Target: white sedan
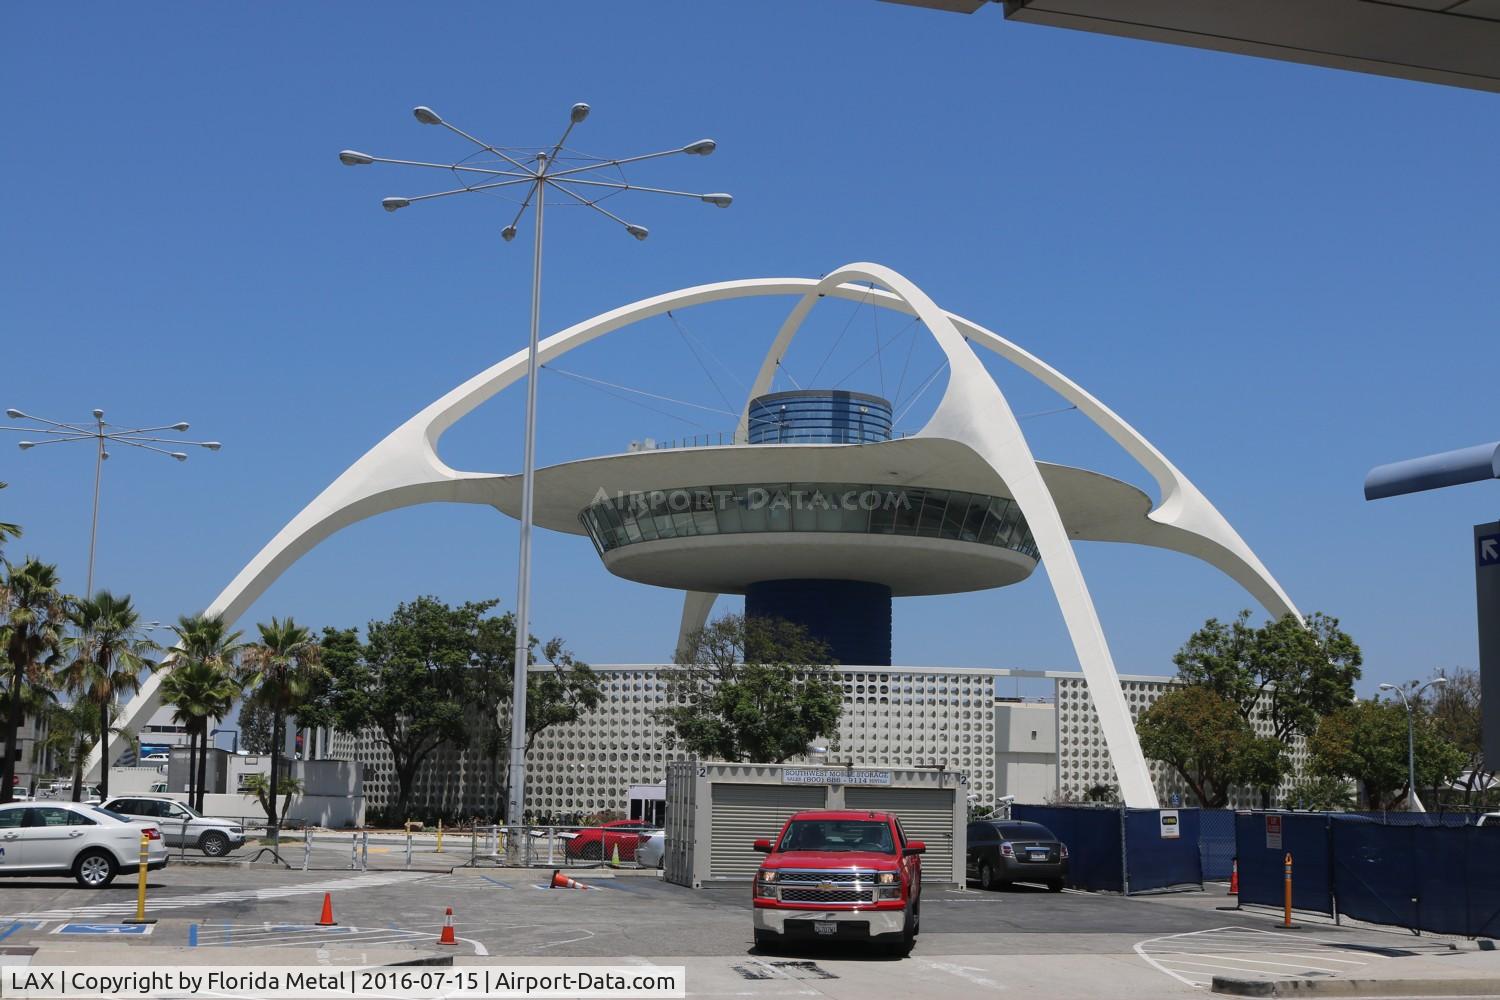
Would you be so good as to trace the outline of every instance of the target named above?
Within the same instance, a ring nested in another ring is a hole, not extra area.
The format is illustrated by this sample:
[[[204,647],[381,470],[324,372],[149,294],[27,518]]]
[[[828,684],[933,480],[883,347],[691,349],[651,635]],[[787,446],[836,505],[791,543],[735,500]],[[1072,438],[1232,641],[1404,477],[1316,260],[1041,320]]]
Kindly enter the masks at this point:
[[[636,850],[635,858],[639,867],[663,869],[664,865],[665,830],[657,830],[651,832],[643,838]]]
[[[80,803],[13,803],[0,805],[0,876],[72,876],[86,888],[104,888],[121,872],[138,868],[142,833],[148,838],[148,870],[157,870],[168,865],[168,851],[157,823],[137,820]]]

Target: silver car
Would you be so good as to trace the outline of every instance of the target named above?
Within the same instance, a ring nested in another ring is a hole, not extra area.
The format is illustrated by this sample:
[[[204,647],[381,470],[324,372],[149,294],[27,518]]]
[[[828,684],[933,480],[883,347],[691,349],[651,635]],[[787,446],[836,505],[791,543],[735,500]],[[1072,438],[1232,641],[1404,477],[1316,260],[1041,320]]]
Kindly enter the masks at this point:
[[[240,821],[223,818],[206,817],[185,804],[165,796],[134,795],[112,798],[103,806],[109,810],[129,816],[157,820],[170,847],[195,847],[209,857],[221,857],[244,845],[246,837]]]

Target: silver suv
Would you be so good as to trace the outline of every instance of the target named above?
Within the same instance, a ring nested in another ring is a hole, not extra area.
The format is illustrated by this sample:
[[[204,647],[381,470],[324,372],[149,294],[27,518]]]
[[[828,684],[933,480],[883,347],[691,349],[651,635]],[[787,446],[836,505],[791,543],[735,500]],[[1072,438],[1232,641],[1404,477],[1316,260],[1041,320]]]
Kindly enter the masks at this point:
[[[103,807],[128,816],[149,818],[157,820],[167,844],[172,847],[195,847],[210,857],[221,857],[245,844],[245,832],[239,821],[229,819],[206,817],[185,804],[164,796],[123,796],[110,799]]]

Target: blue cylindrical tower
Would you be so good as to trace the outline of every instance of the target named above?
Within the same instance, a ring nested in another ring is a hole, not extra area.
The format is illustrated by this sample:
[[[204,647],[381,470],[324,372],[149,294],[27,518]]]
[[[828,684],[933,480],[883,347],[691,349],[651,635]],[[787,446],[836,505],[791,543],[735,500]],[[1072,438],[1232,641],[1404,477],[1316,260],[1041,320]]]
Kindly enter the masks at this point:
[[[748,412],[749,444],[863,444],[887,441],[892,438],[892,411],[890,402],[878,396],[851,391],[827,389],[811,389],[773,393],[757,397],[750,402]]]

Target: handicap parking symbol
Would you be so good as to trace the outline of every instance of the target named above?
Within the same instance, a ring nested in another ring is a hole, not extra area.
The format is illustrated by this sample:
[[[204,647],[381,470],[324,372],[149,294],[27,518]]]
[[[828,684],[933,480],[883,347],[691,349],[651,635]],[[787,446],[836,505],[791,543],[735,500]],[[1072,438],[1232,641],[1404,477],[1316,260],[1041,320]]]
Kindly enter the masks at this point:
[[[52,933],[57,934],[100,935],[149,935],[155,925],[148,924],[83,923],[65,923]]]

